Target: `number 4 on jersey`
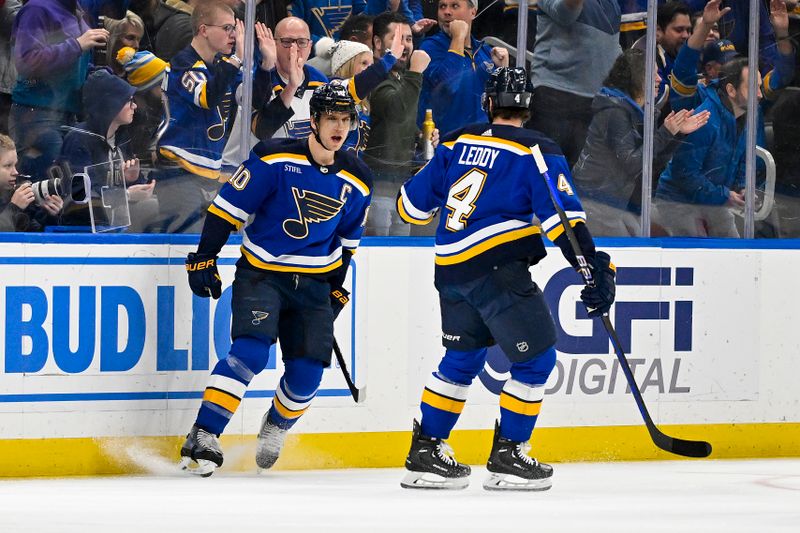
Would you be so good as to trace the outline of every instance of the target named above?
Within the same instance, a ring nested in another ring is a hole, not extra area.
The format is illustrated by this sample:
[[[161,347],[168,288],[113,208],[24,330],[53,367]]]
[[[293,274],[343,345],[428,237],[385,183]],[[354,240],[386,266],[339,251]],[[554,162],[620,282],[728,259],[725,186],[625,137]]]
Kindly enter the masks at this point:
[[[570,184],[566,178],[565,174],[560,173],[558,177],[557,186],[558,190],[563,192],[572,197],[574,194],[573,190]]]
[[[452,212],[448,215],[445,227],[451,231],[458,231],[464,229],[466,223],[466,219],[470,216],[476,207],[475,203],[482,190],[487,174],[477,169],[472,169],[456,181],[450,188],[447,201],[445,206]]]

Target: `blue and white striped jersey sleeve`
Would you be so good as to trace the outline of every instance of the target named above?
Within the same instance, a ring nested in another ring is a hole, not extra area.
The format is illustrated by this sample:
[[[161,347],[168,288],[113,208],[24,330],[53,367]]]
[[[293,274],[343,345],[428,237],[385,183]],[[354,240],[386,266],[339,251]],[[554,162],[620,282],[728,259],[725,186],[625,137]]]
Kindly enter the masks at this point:
[[[256,153],[251,153],[251,158],[244,162],[223,186],[208,211],[231,223],[238,229],[245,225],[250,217],[260,206],[266,197],[275,192],[274,191],[271,166],[263,162]]]
[[[452,152],[452,144],[447,146],[443,143],[437,147],[433,158],[401,187],[396,202],[396,209],[401,218],[408,223],[420,225],[428,224],[434,217],[439,208],[444,202],[445,189],[444,182],[448,162]]]
[[[560,200],[571,227],[575,227],[579,223],[586,223],[586,215],[576,194],[571,174],[565,157],[560,154],[544,153],[544,158],[547,164],[549,176],[553,181]],[[564,227],[553,205],[545,179],[537,172],[533,172],[533,204],[534,212],[541,222],[542,229],[550,241],[554,242],[564,231]]]

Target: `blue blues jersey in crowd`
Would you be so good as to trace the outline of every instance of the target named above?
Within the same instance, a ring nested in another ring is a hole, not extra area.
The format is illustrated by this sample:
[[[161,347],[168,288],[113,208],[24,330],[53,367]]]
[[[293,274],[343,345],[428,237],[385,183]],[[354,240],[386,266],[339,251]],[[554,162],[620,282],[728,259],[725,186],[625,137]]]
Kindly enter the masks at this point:
[[[191,173],[212,179],[218,179],[222,164],[222,154],[233,118],[234,95],[241,78],[240,69],[229,63],[225,57],[219,55],[212,66],[207,65],[192,46],[188,46],[173,58],[162,83],[164,110],[164,115],[157,133],[158,153],[162,163],[177,165]]]
[[[543,152],[550,174],[557,183],[562,202],[571,226],[575,227],[587,255],[595,253],[592,240],[585,228],[585,213],[574,191],[568,164],[557,145],[539,132],[506,125],[473,124],[449,134],[437,148],[432,160],[402,186],[397,202],[398,213],[406,222],[418,224],[428,223],[438,210],[442,211],[436,234],[435,257],[437,283],[461,283],[485,274],[494,266],[518,259],[526,259],[533,265],[546,255],[540,234],[542,229],[549,239],[557,243],[574,265],[562,225],[551,201],[546,183],[537,169],[529,147],[538,144]],[[541,228],[532,221],[535,214],[541,222]]]
[[[361,13],[366,8],[366,0],[294,0],[288,4],[289,14],[302,19],[308,24],[312,38],[315,42],[326,36],[338,41],[341,27],[344,22],[349,16]]]
[[[244,226],[242,250],[244,259],[256,269],[309,274],[324,274],[341,267],[343,248],[354,252],[359,243],[371,197],[372,179],[370,170],[350,152],[337,151],[333,166],[321,167],[311,157],[307,140],[276,139],[259,143],[222,189],[208,211],[239,228]]]

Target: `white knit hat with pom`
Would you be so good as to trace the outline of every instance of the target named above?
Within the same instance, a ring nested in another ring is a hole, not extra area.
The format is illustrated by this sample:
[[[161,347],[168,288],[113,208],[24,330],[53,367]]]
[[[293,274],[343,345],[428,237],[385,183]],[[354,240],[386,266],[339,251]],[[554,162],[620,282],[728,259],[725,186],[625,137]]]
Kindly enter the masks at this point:
[[[371,51],[369,47],[361,43],[347,40],[337,42],[332,48],[331,53],[331,71],[334,76],[340,68],[350,60],[362,53]]]

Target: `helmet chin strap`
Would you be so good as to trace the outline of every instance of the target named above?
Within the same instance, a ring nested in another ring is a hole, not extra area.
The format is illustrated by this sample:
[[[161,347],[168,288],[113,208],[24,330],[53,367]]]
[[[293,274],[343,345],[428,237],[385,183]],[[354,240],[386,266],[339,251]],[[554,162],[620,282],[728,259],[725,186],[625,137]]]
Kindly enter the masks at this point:
[[[332,150],[328,148],[322,140],[319,134],[319,130],[314,127],[314,121],[312,121],[311,126],[311,130],[313,134],[316,141],[326,150],[333,152],[336,150]],[[319,123],[319,116],[317,116],[316,122]]]

